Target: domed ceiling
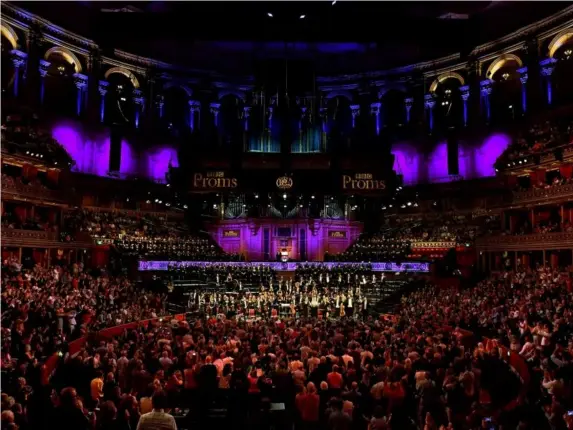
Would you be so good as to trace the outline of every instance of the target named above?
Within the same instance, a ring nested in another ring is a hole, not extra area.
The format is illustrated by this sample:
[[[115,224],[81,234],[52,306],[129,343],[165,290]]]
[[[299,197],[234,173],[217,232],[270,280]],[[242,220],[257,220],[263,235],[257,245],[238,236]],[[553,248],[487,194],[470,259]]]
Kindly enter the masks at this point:
[[[496,39],[519,28],[557,12],[571,3],[565,2],[372,2],[338,1],[306,2],[121,2],[66,2],[66,9],[54,8],[52,2],[26,2],[19,5],[67,29],[92,39],[105,50],[118,49],[189,68],[205,69],[226,73],[249,74],[255,62],[261,59],[282,58],[306,60],[315,63],[315,72],[323,75],[385,69],[403,66],[422,61],[428,61],[458,52],[468,52],[477,45]]]

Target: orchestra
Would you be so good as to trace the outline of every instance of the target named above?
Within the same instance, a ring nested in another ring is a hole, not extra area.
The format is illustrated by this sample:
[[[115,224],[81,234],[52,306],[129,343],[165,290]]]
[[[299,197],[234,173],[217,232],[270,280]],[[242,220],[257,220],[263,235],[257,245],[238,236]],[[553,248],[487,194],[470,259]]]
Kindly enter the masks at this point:
[[[256,291],[243,289],[241,282],[235,283],[240,287],[221,291],[207,291],[193,290],[189,296],[188,306],[191,310],[203,312],[207,315],[231,314],[239,317],[252,315],[254,310],[255,317],[263,318],[281,316],[285,318],[310,317],[316,317],[320,314],[325,315],[329,318],[358,317],[365,315],[368,308],[368,301],[362,290],[364,279],[357,278],[349,284],[343,283],[332,283],[329,276],[319,276],[317,280],[300,276],[297,280],[280,280],[274,283],[271,279],[267,285],[261,283]]]

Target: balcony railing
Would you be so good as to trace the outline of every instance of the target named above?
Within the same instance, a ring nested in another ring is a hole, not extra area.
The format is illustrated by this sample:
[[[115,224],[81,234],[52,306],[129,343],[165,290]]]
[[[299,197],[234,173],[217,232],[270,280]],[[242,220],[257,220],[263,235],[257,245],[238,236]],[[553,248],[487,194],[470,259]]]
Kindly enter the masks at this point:
[[[57,233],[55,232],[44,231],[30,230],[18,229],[2,228],[1,235],[1,239],[32,240],[53,241],[57,240]]]
[[[542,250],[573,249],[573,232],[555,232],[553,233],[541,233],[515,236],[509,235],[502,235],[479,238],[476,242],[476,248],[481,251],[519,251]]]
[[[537,153],[532,152],[518,157],[511,160],[506,160],[501,163],[498,168],[502,171],[514,174],[520,173],[523,171],[530,171],[538,167],[547,167],[557,163],[568,162],[573,161],[573,144],[570,143],[563,145]],[[562,151],[562,160],[557,159],[555,154],[560,151]],[[537,157],[540,159],[536,162]]]
[[[54,191],[40,186],[28,185],[23,184],[16,181],[10,181],[2,180],[2,193],[14,195],[30,199],[37,199],[58,202],[64,202],[65,200],[62,193],[58,191]]]
[[[541,203],[545,201],[551,201],[573,197],[573,184],[552,186],[548,188],[542,188],[518,192],[513,193],[513,203]]]

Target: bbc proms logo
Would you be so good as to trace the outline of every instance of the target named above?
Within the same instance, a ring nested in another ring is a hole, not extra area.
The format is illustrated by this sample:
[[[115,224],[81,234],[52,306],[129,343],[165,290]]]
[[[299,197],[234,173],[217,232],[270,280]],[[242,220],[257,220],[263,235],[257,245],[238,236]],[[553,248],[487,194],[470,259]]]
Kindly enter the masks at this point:
[[[293,186],[293,182],[292,178],[285,176],[281,177],[279,177],[276,182],[277,187],[284,190],[287,189],[291,189]]]

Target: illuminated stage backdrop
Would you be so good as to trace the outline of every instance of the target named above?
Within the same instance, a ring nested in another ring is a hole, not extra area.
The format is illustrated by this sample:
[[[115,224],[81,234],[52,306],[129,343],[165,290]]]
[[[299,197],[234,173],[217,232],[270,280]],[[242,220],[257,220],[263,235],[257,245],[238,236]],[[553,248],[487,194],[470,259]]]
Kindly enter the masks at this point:
[[[170,261],[139,261],[138,271],[165,271],[172,267],[199,267],[220,266],[236,267],[245,266],[249,267],[254,266],[261,266],[268,267],[277,271],[295,271],[298,266],[317,266],[326,267],[330,270],[334,267],[346,267],[350,268],[363,266],[366,263],[337,263],[333,262],[327,263],[319,263],[313,262],[301,263],[289,262],[285,263],[277,262],[210,262],[184,261],[176,262]],[[426,262],[375,262],[370,264],[373,272],[389,272],[398,273],[402,272],[413,273],[429,273],[430,269],[430,263]]]
[[[244,256],[247,261],[255,261],[274,260],[277,254],[286,252],[290,260],[301,261],[323,261],[325,253],[336,255],[345,251],[351,244],[355,242],[362,231],[362,223],[343,220],[324,219],[235,219],[220,221],[210,226],[209,233],[224,251],[230,254],[239,254]]]

